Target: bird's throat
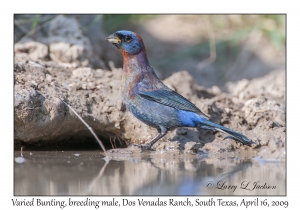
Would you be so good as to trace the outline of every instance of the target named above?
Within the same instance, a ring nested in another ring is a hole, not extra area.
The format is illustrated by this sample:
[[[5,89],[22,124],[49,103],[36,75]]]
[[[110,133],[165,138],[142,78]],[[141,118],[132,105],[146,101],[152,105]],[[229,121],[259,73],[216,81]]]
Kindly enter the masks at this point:
[[[139,73],[144,71],[150,67],[147,56],[146,52],[144,50],[134,55],[132,55],[127,53],[123,51],[121,51],[123,56],[123,72],[126,73]]]

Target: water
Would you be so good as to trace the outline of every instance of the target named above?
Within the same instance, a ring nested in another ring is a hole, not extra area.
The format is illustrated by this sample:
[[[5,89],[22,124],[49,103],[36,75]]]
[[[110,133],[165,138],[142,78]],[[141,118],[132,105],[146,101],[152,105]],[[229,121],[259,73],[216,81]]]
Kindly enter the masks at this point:
[[[231,158],[217,159],[212,159],[208,158],[204,159],[196,155],[151,155],[150,153],[130,154],[119,154],[109,160],[104,158],[103,154],[98,151],[27,151],[16,151],[14,155],[14,195],[30,195],[34,196],[41,195],[141,195],[286,195],[286,172],[285,162],[269,162],[258,160],[243,160]]]

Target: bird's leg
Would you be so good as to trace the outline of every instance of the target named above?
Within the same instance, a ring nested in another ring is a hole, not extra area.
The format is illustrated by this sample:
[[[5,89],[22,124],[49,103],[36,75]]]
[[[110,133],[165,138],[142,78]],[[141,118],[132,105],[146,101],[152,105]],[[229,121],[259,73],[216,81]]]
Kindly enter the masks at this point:
[[[143,149],[147,149],[150,150],[153,145],[160,139],[167,134],[167,129],[165,128],[162,128],[158,129],[159,134],[154,138],[148,142],[144,144],[135,145]]]

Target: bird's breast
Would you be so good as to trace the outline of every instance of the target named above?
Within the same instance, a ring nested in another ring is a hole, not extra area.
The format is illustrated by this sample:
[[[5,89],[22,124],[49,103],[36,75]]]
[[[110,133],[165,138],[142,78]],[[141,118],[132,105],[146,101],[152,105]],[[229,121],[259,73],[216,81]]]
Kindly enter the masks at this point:
[[[137,85],[141,78],[141,76],[140,75],[136,75],[125,73],[123,73],[122,78],[122,93],[124,100],[133,100],[137,95]]]

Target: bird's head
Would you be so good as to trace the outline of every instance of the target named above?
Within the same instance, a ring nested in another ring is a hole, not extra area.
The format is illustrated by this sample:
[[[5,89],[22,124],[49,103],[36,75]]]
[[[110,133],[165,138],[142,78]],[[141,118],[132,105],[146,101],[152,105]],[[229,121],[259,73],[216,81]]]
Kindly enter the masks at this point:
[[[106,38],[107,41],[113,44],[119,49],[131,55],[137,54],[143,50],[144,48],[144,44],[140,36],[137,34],[133,32],[124,30],[120,30],[112,34]]]

